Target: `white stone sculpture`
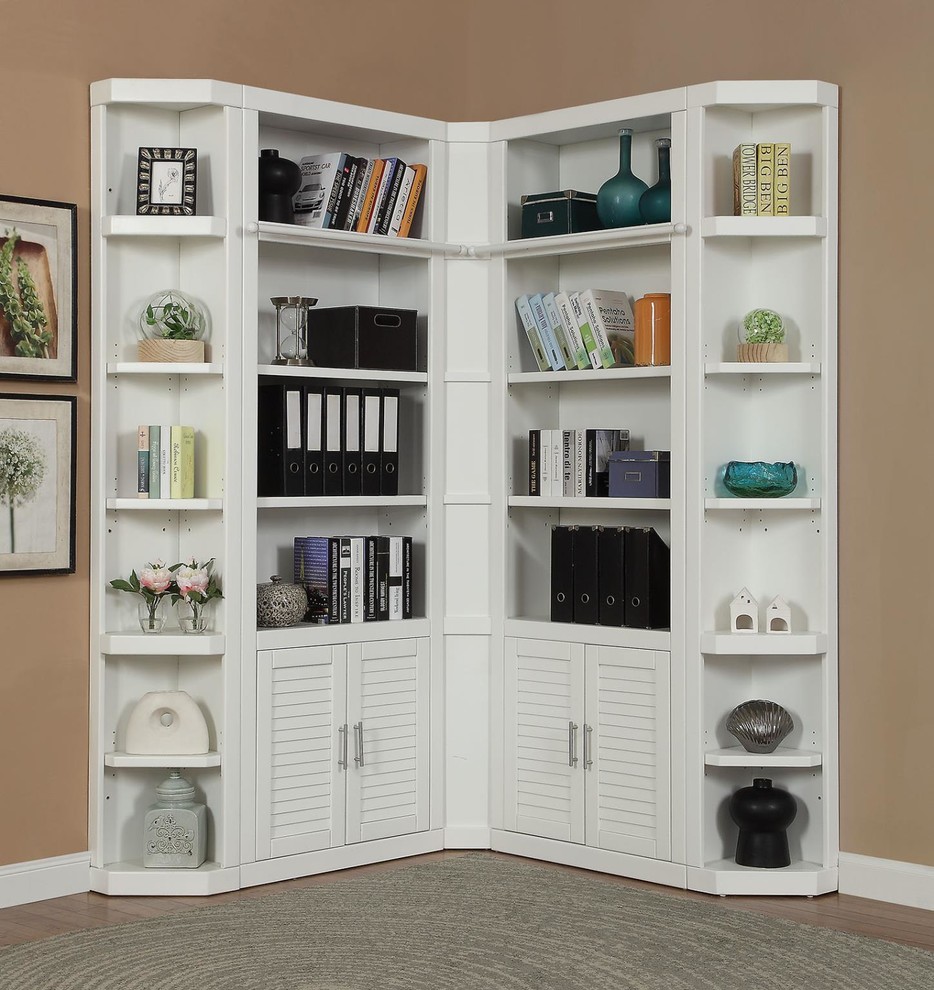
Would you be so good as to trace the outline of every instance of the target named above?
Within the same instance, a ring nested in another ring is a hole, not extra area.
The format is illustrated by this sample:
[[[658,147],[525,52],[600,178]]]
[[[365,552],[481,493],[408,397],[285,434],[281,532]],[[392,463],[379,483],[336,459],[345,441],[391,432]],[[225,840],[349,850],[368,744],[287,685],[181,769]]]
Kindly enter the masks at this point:
[[[184,691],[147,692],[137,703],[131,713],[127,724],[125,749],[128,754],[203,754],[209,751],[208,727],[204,716],[195,701]]]

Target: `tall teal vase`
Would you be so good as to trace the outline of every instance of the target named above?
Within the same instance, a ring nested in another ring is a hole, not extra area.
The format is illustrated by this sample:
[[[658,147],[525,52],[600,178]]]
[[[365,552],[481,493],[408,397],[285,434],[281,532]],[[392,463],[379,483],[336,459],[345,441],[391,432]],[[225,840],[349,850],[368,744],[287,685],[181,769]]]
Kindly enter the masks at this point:
[[[639,207],[640,199],[647,189],[647,184],[633,174],[631,168],[632,129],[621,129],[619,133],[620,151],[620,164],[619,171],[601,186],[597,195],[597,214],[604,228],[612,228],[639,225],[644,222]]]
[[[657,183],[644,192],[640,200],[640,212],[645,224],[670,223],[671,217],[670,138],[660,138],[655,141],[658,157],[658,171],[659,177]]]

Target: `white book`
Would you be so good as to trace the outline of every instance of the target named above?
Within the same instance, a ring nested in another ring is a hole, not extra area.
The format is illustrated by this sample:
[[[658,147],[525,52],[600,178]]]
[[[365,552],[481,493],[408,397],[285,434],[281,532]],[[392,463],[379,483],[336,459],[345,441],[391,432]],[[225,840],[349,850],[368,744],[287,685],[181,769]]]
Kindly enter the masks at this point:
[[[574,461],[574,485],[573,496],[583,498],[586,494],[586,429],[576,429],[575,434]]]
[[[575,470],[576,448],[576,430],[562,430],[562,497],[575,497]]]
[[[364,546],[364,537],[351,537],[350,542],[351,593],[350,606],[351,623],[364,622],[365,593]]]
[[[390,537],[389,546],[388,591],[389,615],[389,620],[401,620],[403,616],[403,537]]]
[[[554,429],[551,432],[551,496],[559,498],[563,496],[563,438],[564,430]]]
[[[170,498],[171,494],[171,424],[160,424],[160,460],[159,464],[160,484],[160,492],[161,498]]]
[[[556,305],[556,293],[545,293],[543,297],[543,305],[559,350],[564,361],[565,368],[573,370],[576,366],[576,356],[572,351],[564,329],[564,325]]]
[[[555,294],[554,302],[565,331],[565,336],[574,361],[569,367],[577,367],[580,371],[591,367],[588,353],[581,336],[580,329],[574,316],[571,303],[571,295],[577,297],[577,293],[570,293],[560,292]]]
[[[602,368],[609,368],[634,365],[634,320],[630,297],[624,292],[588,288],[581,293],[580,302],[589,322]]]
[[[373,207],[367,228],[367,233],[375,233],[378,219],[379,207],[382,202],[385,195],[395,176],[395,170],[388,166],[393,159],[385,159],[383,169],[377,189]]]
[[[534,315],[533,315],[529,301],[529,296],[523,295],[516,298],[516,308],[524,329],[539,371],[546,371],[551,370],[551,364],[545,351]]]
[[[406,166],[395,204],[392,217],[390,221],[389,236],[398,236],[405,210],[415,177],[415,169],[410,166]]]
[[[340,181],[341,171],[339,164],[342,157],[340,153],[305,156],[300,161],[302,184],[293,198],[293,210],[296,223],[315,228],[323,228],[327,208],[335,183]]]
[[[552,491],[552,483],[551,430],[540,429],[539,488],[542,496],[550,498]]]

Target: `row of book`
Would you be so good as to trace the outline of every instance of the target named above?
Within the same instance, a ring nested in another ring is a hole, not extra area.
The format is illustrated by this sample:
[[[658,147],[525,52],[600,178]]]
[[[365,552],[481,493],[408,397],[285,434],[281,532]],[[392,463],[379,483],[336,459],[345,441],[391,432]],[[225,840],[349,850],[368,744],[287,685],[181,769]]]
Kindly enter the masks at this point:
[[[654,528],[586,526],[554,526],[551,539],[551,621],[651,629],[668,628],[670,624],[670,550]]]
[[[292,496],[394,496],[398,494],[399,422],[399,388],[335,387],[277,379],[261,379],[258,394],[258,495],[271,497]]]
[[[631,299],[625,292],[601,289],[586,289],[579,292],[552,292],[518,296],[516,307],[539,371],[602,369],[634,365],[634,320]]]
[[[294,222],[310,227],[405,237],[410,233],[427,175],[427,166],[423,164],[409,165],[397,157],[368,159],[343,153],[309,155],[301,159],[302,185],[293,198]]]
[[[408,619],[412,617],[413,544],[410,536],[310,536],[293,538],[293,581],[305,587],[310,602],[304,621],[325,624]]]
[[[194,497],[195,443],[195,430],[191,426],[157,424],[159,425],[139,425],[137,432],[137,457],[138,497],[146,499],[185,499]]]
[[[786,142],[770,143],[744,143],[737,146],[733,153],[733,211],[735,216],[790,216],[791,178],[791,144]]]
[[[535,429],[529,431],[529,494],[534,496],[567,497],[607,497],[609,493],[609,456],[613,451],[629,450],[630,434],[629,429],[555,429],[549,430]]]

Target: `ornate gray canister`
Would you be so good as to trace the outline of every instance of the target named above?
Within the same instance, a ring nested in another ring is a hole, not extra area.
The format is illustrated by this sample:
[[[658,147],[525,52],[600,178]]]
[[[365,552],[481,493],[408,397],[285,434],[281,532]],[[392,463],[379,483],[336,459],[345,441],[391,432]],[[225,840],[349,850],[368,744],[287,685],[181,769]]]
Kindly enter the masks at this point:
[[[156,787],[157,800],[146,813],[144,821],[144,846],[143,867],[168,868],[198,868],[206,858],[207,823],[205,805],[195,802],[195,787],[176,770],[172,769],[168,778]]]
[[[257,585],[257,626],[262,627],[280,627],[293,625],[300,622],[308,609],[308,598],[303,586],[285,582],[280,576],[272,576],[271,582]]]

